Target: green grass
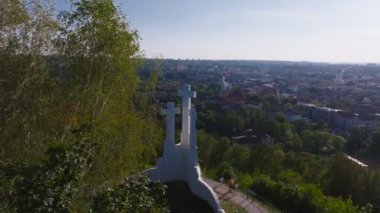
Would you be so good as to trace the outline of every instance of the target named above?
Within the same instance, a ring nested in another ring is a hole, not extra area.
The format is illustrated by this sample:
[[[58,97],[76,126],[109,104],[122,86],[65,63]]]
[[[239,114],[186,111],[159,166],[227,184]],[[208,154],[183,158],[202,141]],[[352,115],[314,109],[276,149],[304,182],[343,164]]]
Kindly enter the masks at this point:
[[[247,213],[247,211],[243,208],[237,205],[227,201],[222,201],[222,207],[226,213],[233,213],[237,212],[238,213]]]

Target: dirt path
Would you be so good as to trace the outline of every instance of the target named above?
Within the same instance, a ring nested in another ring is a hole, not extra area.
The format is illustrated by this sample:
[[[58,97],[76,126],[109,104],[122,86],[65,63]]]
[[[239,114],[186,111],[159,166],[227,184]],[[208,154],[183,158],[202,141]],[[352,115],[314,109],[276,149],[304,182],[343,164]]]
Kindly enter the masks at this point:
[[[253,200],[245,194],[239,191],[232,191],[227,185],[217,182],[216,181],[204,178],[204,179],[213,189],[218,196],[221,202],[223,200],[228,200],[228,201],[238,205],[245,209],[248,213],[268,213],[268,211],[262,206]]]

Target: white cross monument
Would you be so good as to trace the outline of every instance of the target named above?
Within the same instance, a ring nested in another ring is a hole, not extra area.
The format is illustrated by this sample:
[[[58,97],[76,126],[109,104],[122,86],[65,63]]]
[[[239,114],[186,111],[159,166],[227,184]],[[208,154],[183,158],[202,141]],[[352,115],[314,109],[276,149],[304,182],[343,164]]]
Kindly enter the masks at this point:
[[[163,156],[159,158],[155,167],[145,171],[151,179],[155,181],[167,182],[180,181],[185,181],[189,186],[193,194],[208,202],[215,212],[224,213],[217,196],[213,190],[201,177],[201,171],[198,162],[196,140],[196,110],[191,104],[191,98],[196,98],[196,92],[191,90],[191,85],[185,85],[179,90],[178,94],[182,97],[182,129],[180,143],[175,144],[175,114],[179,114],[179,109],[175,107],[173,102],[167,103],[167,108],[165,112],[167,116],[166,138],[164,148]]]
[[[164,108],[161,112],[161,114],[166,114],[167,119],[166,134],[166,139],[164,145],[164,156],[165,156],[171,153],[174,148],[175,144],[175,114],[180,114],[180,110],[179,108],[175,108],[175,106],[174,102],[169,102],[167,103],[167,107],[166,111]]]

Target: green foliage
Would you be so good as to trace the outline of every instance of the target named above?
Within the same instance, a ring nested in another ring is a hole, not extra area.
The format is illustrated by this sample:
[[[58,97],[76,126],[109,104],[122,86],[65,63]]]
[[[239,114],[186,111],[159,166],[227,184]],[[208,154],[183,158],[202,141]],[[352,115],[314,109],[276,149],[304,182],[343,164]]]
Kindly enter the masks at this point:
[[[346,141],[343,137],[339,136],[336,136],[324,131],[314,131],[306,130],[301,133],[301,137],[303,141],[303,146],[304,150],[314,153],[320,153],[338,151],[342,151],[345,145]]]
[[[302,120],[299,120],[294,122],[294,127],[293,125],[294,132],[299,134],[304,131],[306,130],[310,130],[311,128],[311,127],[306,121]]]
[[[372,171],[366,168],[364,168],[354,163],[348,159],[343,155],[335,156],[331,165],[328,172],[327,177],[328,182],[326,187],[326,191],[330,194],[335,196],[339,196],[345,198],[351,197],[354,201],[364,207],[368,202],[376,206],[380,206],[380,173],[377,171]]]
[[[156,159],[156,145],[162,141],[162,132],[156,119],[156,109],[152,101],[159,71],[153,73],[147,84],[140,81],[136,71],[141,61],[137,32],[130,29],[124,16],[111,0],[76,0],[70,1],[70,10],[61,12],[57,21],[53,16],[55,10],[49,0],[38,0],[12,1],[4,0],[0,5],[0,74],[0,109],[0,143],[1,151],[0,160],[6,165],[24,165],[28,173],[19,174],[15,180],[17,190],[7,186],[8,180],[1,176],[1,197],[20,191],[14,198],[14,205],[29,205],[39,209],[43,202],[45,207],[58,211],[64,205],[72,211],[87,211],[90,207],[91,195],[100,186],[113,186],[128,175],[137,173],[144,169]],[[86,137],[98,143],[90,165],[78,180],[76,175],[79,169],[74,169],[67,164],[80,162],[72,154],[70,146],[77,138],[74,132],[87,123],[96,124]],[[69,148],[50,146],[52,140],[60,144],[67,144]],[[43,157],[48,149],[50,165]],[[68,179],[58,177],[64,171]],[[22,195],[22,189],[29,190]],[[33,197],[35,190],[38,194]],[[58,199],[61,195],[63,202]],[[54,197],[53,201],[48,197]]]
[[[50,1],[27,0],[23,1],[12,1],[4,0],[0,5],[1,16],[0,39],[0,88],[2,92],[0,94],[0,118],[2,121],[0,124],[0,145],[4,150],[0,158],[7,161],[28,163],[33,162],[37,162],[45,151],[47,143],[52,140],[48,135],[55,131],[55,126],[50,125],[52,120],[48,118],[53,115],[51,110],[54,106],[55,97],[54,94],[56,88],[47,64],[47,58],[42,55],[53,53],[54,49],[51,42],[57,28],[57,24],[53,17],[53,9],[50,4]]]
[[[206,131],[218,134],[214,137],[201,130],[199,156],[203,167],[207,169],[217,178],[222,173],[234,173],[242,187],[248,188],[254,179],[254,172],[268,174],[274,180],[299,187],[309,184],[316,184],[312,187],[317,188],[316,197],[321,197],[317,194],[323,192],[329,195],[336,196],[337,201],[326,203],[324,198],[315,200],[320,208],[326,208],[322,211],[333,212],[329,209],[346,208],[339,203],[340,197],[347,199],[351,198],[356,205],[364,206],[369,203],[373,205],[375,210],[380,204],[378,200],[379,194],[379,173],[372,170],[355,169],[350,161],[344,157],[341,161],[336,155],[344,150],[346,141],[343,137],[327,132],[326,127],[323,123],[313,127],[304,122],[289,123],[280,118],[272,120],[261,110],[238,109],[230,113],[244,118],[244,128],[253,128],[253,132],[269,134],[275,138],[277,144],[271,145],[255,144],[248,148],[221,141],[217,136],[227,135],[222,131],[217,131],[211,127],[207,127]],[[200,122],[210,123],[217,123],[219,116],[225,116],[227,112],[217,103],[201,103],[201,109],[206,113],[199,117]],[[370,154],[376,159],[378,152],[376,146],[377,136],[375,131],[370,140],[374,151]],[[363,133],[350,135],[349,141],[358,140]],[[315,193],[312,188],[309,193]],[[328,200],[334,200],[331,196]],[[249,134],[245,132],[241,134]]]
[[[222,137],[214,147],[214,148],[212,151],[209,164],[211,166],[216,166],[223,162],[224,158],[225,160],[225,155],[231,145],[231,143],[229,139],[225,137]]]
[[[137,91],[139,87],[139,79],[136,71],[140,56],[137,33],[130,30],[124,16],[111,0],[98,0],[94,1],[85,0],[81,1],[72,1],[72,10],[60,13],[61,28],[59,36],[56,40],[57,48],[67,67],[67,73],[69,77],[65,83],[63,103],[70,103],[71,109],[68,113],[69,119],[64,121],[64,130],[60,138],[68,137],[67,130],[73,128],[83,122],[95,120],[99,123],[99,127],[93,136],[98,139],[99,145],[96,161],[86,180],[87,184],[82,190],[86,191],[105,181],[116,184],[124,177],[144,169],[155,157],[155,153],[153,141],[162,141],[162,134],[152,114],[151,108],[146,108],[147,101],[142,105],[136,105],[133,98],[138,94],[141,100],[145,92],[153,93],[155,81],[153,75],[151,83],[141,93]],[[152,97],[143,97],[147,100]]]
[[[204,127],[207,131],[212,132],[214,132],[221,136],[232,136],[241,132],[244,126],[244,119],[235,113],[232,113],[227,111],[216,115],[215,112],[211,111],[207,111],[206,113],[200,113],[200,119],[204,123]]]
[[[287,150],[297,151],[298,152],[303,150],[303,142],[301,138],[298,134],[291,134],[287,139],[284,145],[284,148]]]
[[[298,173],[294,171],[290,170],[283,170],[277,175],[276,179],[277,179],[283,182],[287,183],[296,184],[294,185],[303,183],[303,177]]]
[[[368,149],[369,154],[376,160],[379,162],[380,162],[380,154],[379,156],[380,150],[380,129],[379,129],[373,133],[370,138],[370,145]]]
[[[67,122],[67,127],[71,128],[77,124],[84,120],[104,119],[108,110],[117,110],[122,106],[128,110],[133,110],[131,98],[134,94],[138,84],[138,79],[136,71],[139,53],[138,38],[136,32],[130,31],[126,21],[123,16],[114,4],[112,0],[102,0],[92,1],[85,0],[81,1],[72,1],[73,10],[67,11],[63,11],[60,15],[61,27],[59,32],[59,36],[56,40],[56,45],[61,58],[65,59],[64,63],[67,65],[67,75],[69,76],[65,83],[68,87],[63,91],[70,94],[66,101],[72,103],[75,110],[72,112],[73,119]]]
[[[346,146],[347,151],[351,154],[353,154],[357,152],[360,148],[362,143],[365,138],[364,130],[359,128],[351,128],[349,132],[349,137]]]
[[[234,169],[229,163],[223,162],[224,163],[220,164],[217,170],[218,177],[224,177],[226,181],[227,180],[236,178],[236,173]]]
[[[252,184],[254,179],[253,175],[245,173],[237,175],[239,176],[237,180],[241,187],[241,188],[246,189],[248,189]]]
[[[364,206],[360,208],[358,212],[363,213],[370,213],[374,212],[374,209],[373,205],[368,203],[369,204],[367,204]]]
[[[323,195],[323,194],[317,186],[310,184],[302,185],[298,185],[288,184],[281,182],[276,182],[272,180],[265,178],[259,178],[255,179],[252,185],[252,189],[261,196],[268,200],[278,207],[284,211],[289,212],[343,212],[357,212],[357,208],[354,206],[350,200],[344,201],[338,198],[335,198]]]
[[[139,46],[137,42],[137,33],[129,30],[125,19],[112,0],[97,0],[93,1],[87,0],[72,0],[70,4],[74,7],[72,11],[63,11],[60,15],[63,25],[60,31],[61,35],[57,40],[58,46],[65,55],[76,56],[86,56],[90,57],[101,56],[106,56],[117,61],[120,58],[128,59],[132,56],[135,56],[139,49]],[[115,63],[116,68],[120,65],[124,65],[131,62],[127,61],[118,65]]]
[[[289,202],[293,204],[285,208],[292,209],[292,205],[300,205],[303,210],[308,209],[313,212],[351,212],[353,206],[349,199],[351,198],[356,205],[365,206],[369,203],[373,204],[375,208],[380,204],[378,200],[380,185],[379,179],[380,175],[376,172],[365,169],[353,163],[341,154],[333,158],[302,152],[284,151],[280,145],[255,145],[248,149],[219,140],[200,130],[203,140],[200,149],[200,153],[208,153],[205,155],[199,155],[206,168],[217,168],[216,172],[211,169],[215,178],[219,178],[222,173],[228,176],[236,176],[239,183],[243,188],[249,188],[257,178],[272,179],[281,182],[273,193],[273,196],[278,195],[282,189],[281,195],[295,201],[284,200],[273,202],[271,199],[267,198],[279,207],[286,209],[282,206]],[[322,191],[328,194],[336,197],[325,196]],[[331,141],[337,137],[333,136],[329,140]],[[211,143],[207,147],[207,140]],[[344,202],[340,197],[348,200]],[[264,194],[269,194],[266,190]],[[313,200],[308,200],[311,196]],[[207,149],[207,151],[201,149]]]
[[[50,0],[3,0],[0,9],[0,53],[4,54],[21,55],[19,54],[30,55],[37,57],[41,54],[49,54],[52,50],[51,41],[57,26],[56,22],[53,18],[54,9]]]
[[[330,160],[327,158],[320,157],[304,152],[287,152],[284,162],[284,167],[296,172],[301,175],[304,181],[310,183],[323,183],[326,174],[328,169],[327,165],[329,165]]]
[[[262,172],[274,175],[278,174],[283,168],[283,161],[285,157],[285,155],[283,151],[279,146],[275,146],[265,145],[257,144],[259,145],[254,145],[251,150],[250,155],[249,162],[251,171],[256,170],[258,170]]]
[[[3,0],[2,3],[0,13],[0,29],[8,28],[8,30],[12,29],[13,27],[17,26],[25,21],[28,17],[28,16],[23,4],[18,0]],[[1,43],[1,47],[4,47],[5,43]],[[2,36],[4,36],[4,32],[2,30]]]
[[[247,165],[248,159],[249,161],[250,154],[249,150],[241,146],[237,145],[232,145],[227,151],[224,156],[224,161],[228,162],[235,168],[239,171],[241,171],[243,172],[248,170]]]
[[[78,182],[88,170],[91,164],[92,157],[95,144],[87,137],[81,133],[78,140],[72,145],[58,142],[50,147],[45,154],[46,158],[37,166],[8,165],[2,168],[2,176],[6,178],[7,182],[11,187],[10,194],[8,198],[9,205],[18,212],[69,212],[71,207],[73,194],[78,190]]]
[[[254,110],[249,112],[248,116],[247,117],[247,122],[248,126],[250,126],[255,130],[259,132],[264,132],[265,130],[263,125],[265,118],[265,114],[262,110],[256,109]]]
[[[199,161],[200,165],[205,166],[211,167],[210,162],[211,164],[212,158],[212,154],[214,151],[215,147],[218,143],[217,139],[216,139],[212,136],[209,134],[207,134],[204,130],[201,130],[197,131],[197,146],[200,148],[198,149]]]
[[[243,213],[246,213],[247,211],[245,209],[238,205],[231,202],[225,201],[223,202],[222,203],[222,207],[225,212]]]
[[[92,210],[95,212],[99,212],[103,213],[110,212],[150,212],[160,209],[161,212],[167,210],[165,209],[167,201],[164,200],[165,190],[166,187],[162,184],[158,182],[152,182],[150,179],[143,175],[134,175],[136,176],[131,176],[125,179],[125,181],[117,187],[113,188],[108,188],[100,190],[94,199],[93,204]]]

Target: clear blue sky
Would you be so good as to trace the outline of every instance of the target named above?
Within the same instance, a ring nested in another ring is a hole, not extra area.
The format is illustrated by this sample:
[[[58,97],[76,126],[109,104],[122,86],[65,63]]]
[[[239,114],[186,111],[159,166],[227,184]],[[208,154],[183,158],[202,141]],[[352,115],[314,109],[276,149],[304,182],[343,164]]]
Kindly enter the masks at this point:
[[[147,57],[163,56],[165,58],[213,59],[252,59],[308,61],[345,62],[380,62],[380,0],[117,0],[126,14],[132,28],[137,29],[142,39],[140,43]],[[61,1],[55,0],[60,8],[65,4]]]

